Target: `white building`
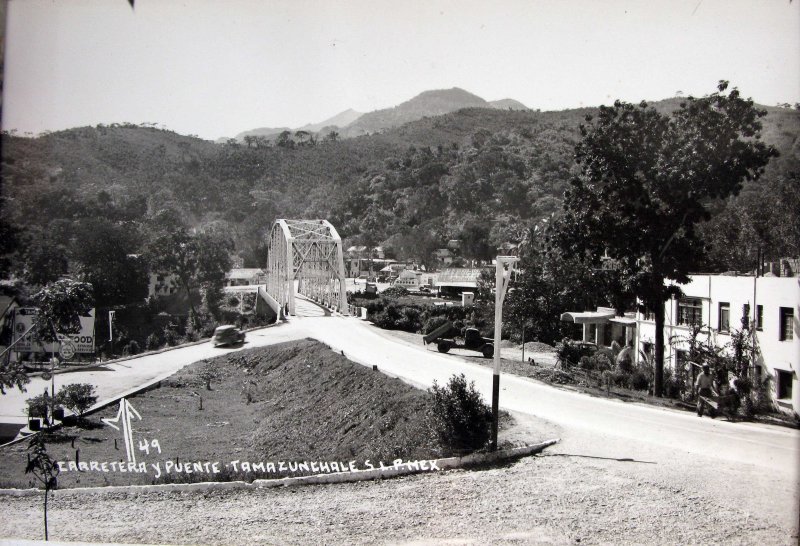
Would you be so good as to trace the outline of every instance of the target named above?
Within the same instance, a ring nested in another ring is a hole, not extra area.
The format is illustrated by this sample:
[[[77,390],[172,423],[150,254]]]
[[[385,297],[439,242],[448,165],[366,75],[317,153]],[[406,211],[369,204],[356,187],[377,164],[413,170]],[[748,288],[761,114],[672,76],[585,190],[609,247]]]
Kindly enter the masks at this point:
[[[412,291],[418,291],[422,285],[421,279],[422,277],[422,272],[413,270],[407,269],[401,272],[393,284],[396,286],[400,286]]]
[[[684,296],[665,303],[665,365],[674,369],[688,347],[684,340],[690,336],[694,324],[702,325],[701,339],[706,340],[710,337],[715,345],[722,347],[731,341],[730,333],[743,327],[754,328],[759,353],[755,374],[770,374],[773,379],[773,393],[780,408],[800,413],[800,387],[798,380],[800,361],[800,277],[705,275],[692,275],[688,284],[680,286]],[[636,341],[636,353],[650,351],[655,339],[655,324],[652,316],[640,313],[637,316]]]
[[[261,268],[234,268],[225,274],[225,287],[248,286],[262,284],[266,284],[266,274]]]

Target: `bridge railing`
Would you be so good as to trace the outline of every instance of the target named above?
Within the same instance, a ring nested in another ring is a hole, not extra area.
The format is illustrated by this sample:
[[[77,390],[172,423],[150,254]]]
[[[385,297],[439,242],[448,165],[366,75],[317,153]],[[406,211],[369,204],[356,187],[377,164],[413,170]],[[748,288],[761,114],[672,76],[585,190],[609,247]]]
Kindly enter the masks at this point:
[[[363,320],[367,320],[367,308],[353,305],[348,303],[348,311],[350,315],[359,318]]]

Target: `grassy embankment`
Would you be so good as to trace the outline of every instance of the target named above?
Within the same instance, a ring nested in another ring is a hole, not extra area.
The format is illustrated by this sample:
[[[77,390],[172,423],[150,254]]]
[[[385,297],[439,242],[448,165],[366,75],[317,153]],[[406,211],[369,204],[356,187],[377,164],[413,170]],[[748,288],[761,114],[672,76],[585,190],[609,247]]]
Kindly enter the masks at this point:
[[[316,341],[307,340],[242,351],[192,364],[162,383],[160,387],[128,399],[142,419],[132,418],[133,441],[137,465],[144,463],[145,472],[114,470],[109,464],[128,460],[122,432],[102,424],[101,418],[115,418],[119,406],[115,404],[88,418],[89,428],[65,427],[48,442],[48,452],[54,460],[99,465],[86,471],[70,471],[67,463],[59,478],[59,487],[75,487],[237,479],[253,479],[318,473],[312,470],[280,471],[279,463],[327,462],[331,471],[335,470],[333,462],[367,468],[367,460],[377,468],[380,461],[428,459],[448,455],[428,428],[427,416],[431,403],[431,394],[352,362]],[[31,487],[34,481],[24,473],[27,443],[23,442],[0,450],[0,487]],[[264,463],[264,470],[243,471],[243,461],[253,464]],[[191,463],[192,474],[186,474],[185,463]],[[205,378],[212,377],[208,391]],[[270,471],[269,463],[275,463],[275,472]],[[200,472],[194,463],[202,463]]]

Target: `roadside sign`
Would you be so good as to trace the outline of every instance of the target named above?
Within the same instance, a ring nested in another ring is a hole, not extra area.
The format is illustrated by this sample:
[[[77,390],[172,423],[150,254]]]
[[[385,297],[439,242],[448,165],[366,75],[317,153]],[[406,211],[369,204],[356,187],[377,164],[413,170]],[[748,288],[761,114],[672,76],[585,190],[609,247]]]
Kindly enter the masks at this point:
[[[61,341],[60,356],[65,360],[70,360],[74,358],[77,351],[75,344],[71,340],[63,339]]]
[[[59,341],[54,343],[42,343],[36,338],[36,334],[33,330],[25,336],[24,335],[34,323],[38,314],[38,308],[19,308],[15,310],[13,331],[14,341],[23,338],[16,343],[14,350],[19,353],[40,352],[53,352],[60,351],[62,346],[60,342],[70,342],[74,349],[74,353],[90,354],[95,352],[95,309],[91,310],[88,316],[80,316],[81,331],[74,334],[58,334]]]

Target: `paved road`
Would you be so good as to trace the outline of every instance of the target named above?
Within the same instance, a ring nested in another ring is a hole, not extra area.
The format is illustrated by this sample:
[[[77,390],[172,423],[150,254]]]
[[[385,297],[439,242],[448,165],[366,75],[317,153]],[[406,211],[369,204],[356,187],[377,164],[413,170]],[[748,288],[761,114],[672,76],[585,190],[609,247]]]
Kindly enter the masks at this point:
[[[562,453],[579,453],[583,457],[607,458],[667,465],[693,460],[704,461],[700,467],[677,469],[676,482],[680,482],[680,472],[685,471],[695,484],[699,480],[705,490],[730,498],[754,513],[777,518],[787,527],[797,528],[798,501],[798,462],[800,458],[800,433],[795,430],[749,423],[730,423],[722,420],[700,419],[690,413],[592,397],[544,385],[528,379],[505,375],[501,379],[500,407],[545,419],[564,431],[565,441],[560,448]],[[425,389],[435,381],[443,384],[454,374],[465,373],[489,401],[491,396],[491,369],[474,363],[474,358],[440,354],[434,350],[403,342],[356,318],[328,317],[312,304],[298,300],[298,317],[282,324],[249,333],[244,349],[307,337],[318,339],[353,360],[369,366],[377,364],[381,370]],[[69,382],[90,382],[95,384],[102,399],[117,396],[144,382],[166,377],[192,362],[242,348],[216,349],[205,343],[85,371],[56,376],[56,386]],[[0,398],[0,421],[24,420],[24,398],[31,395],[12,392]],[[36,378],[28,387],[29,394],[42,392],[46,383]]]

